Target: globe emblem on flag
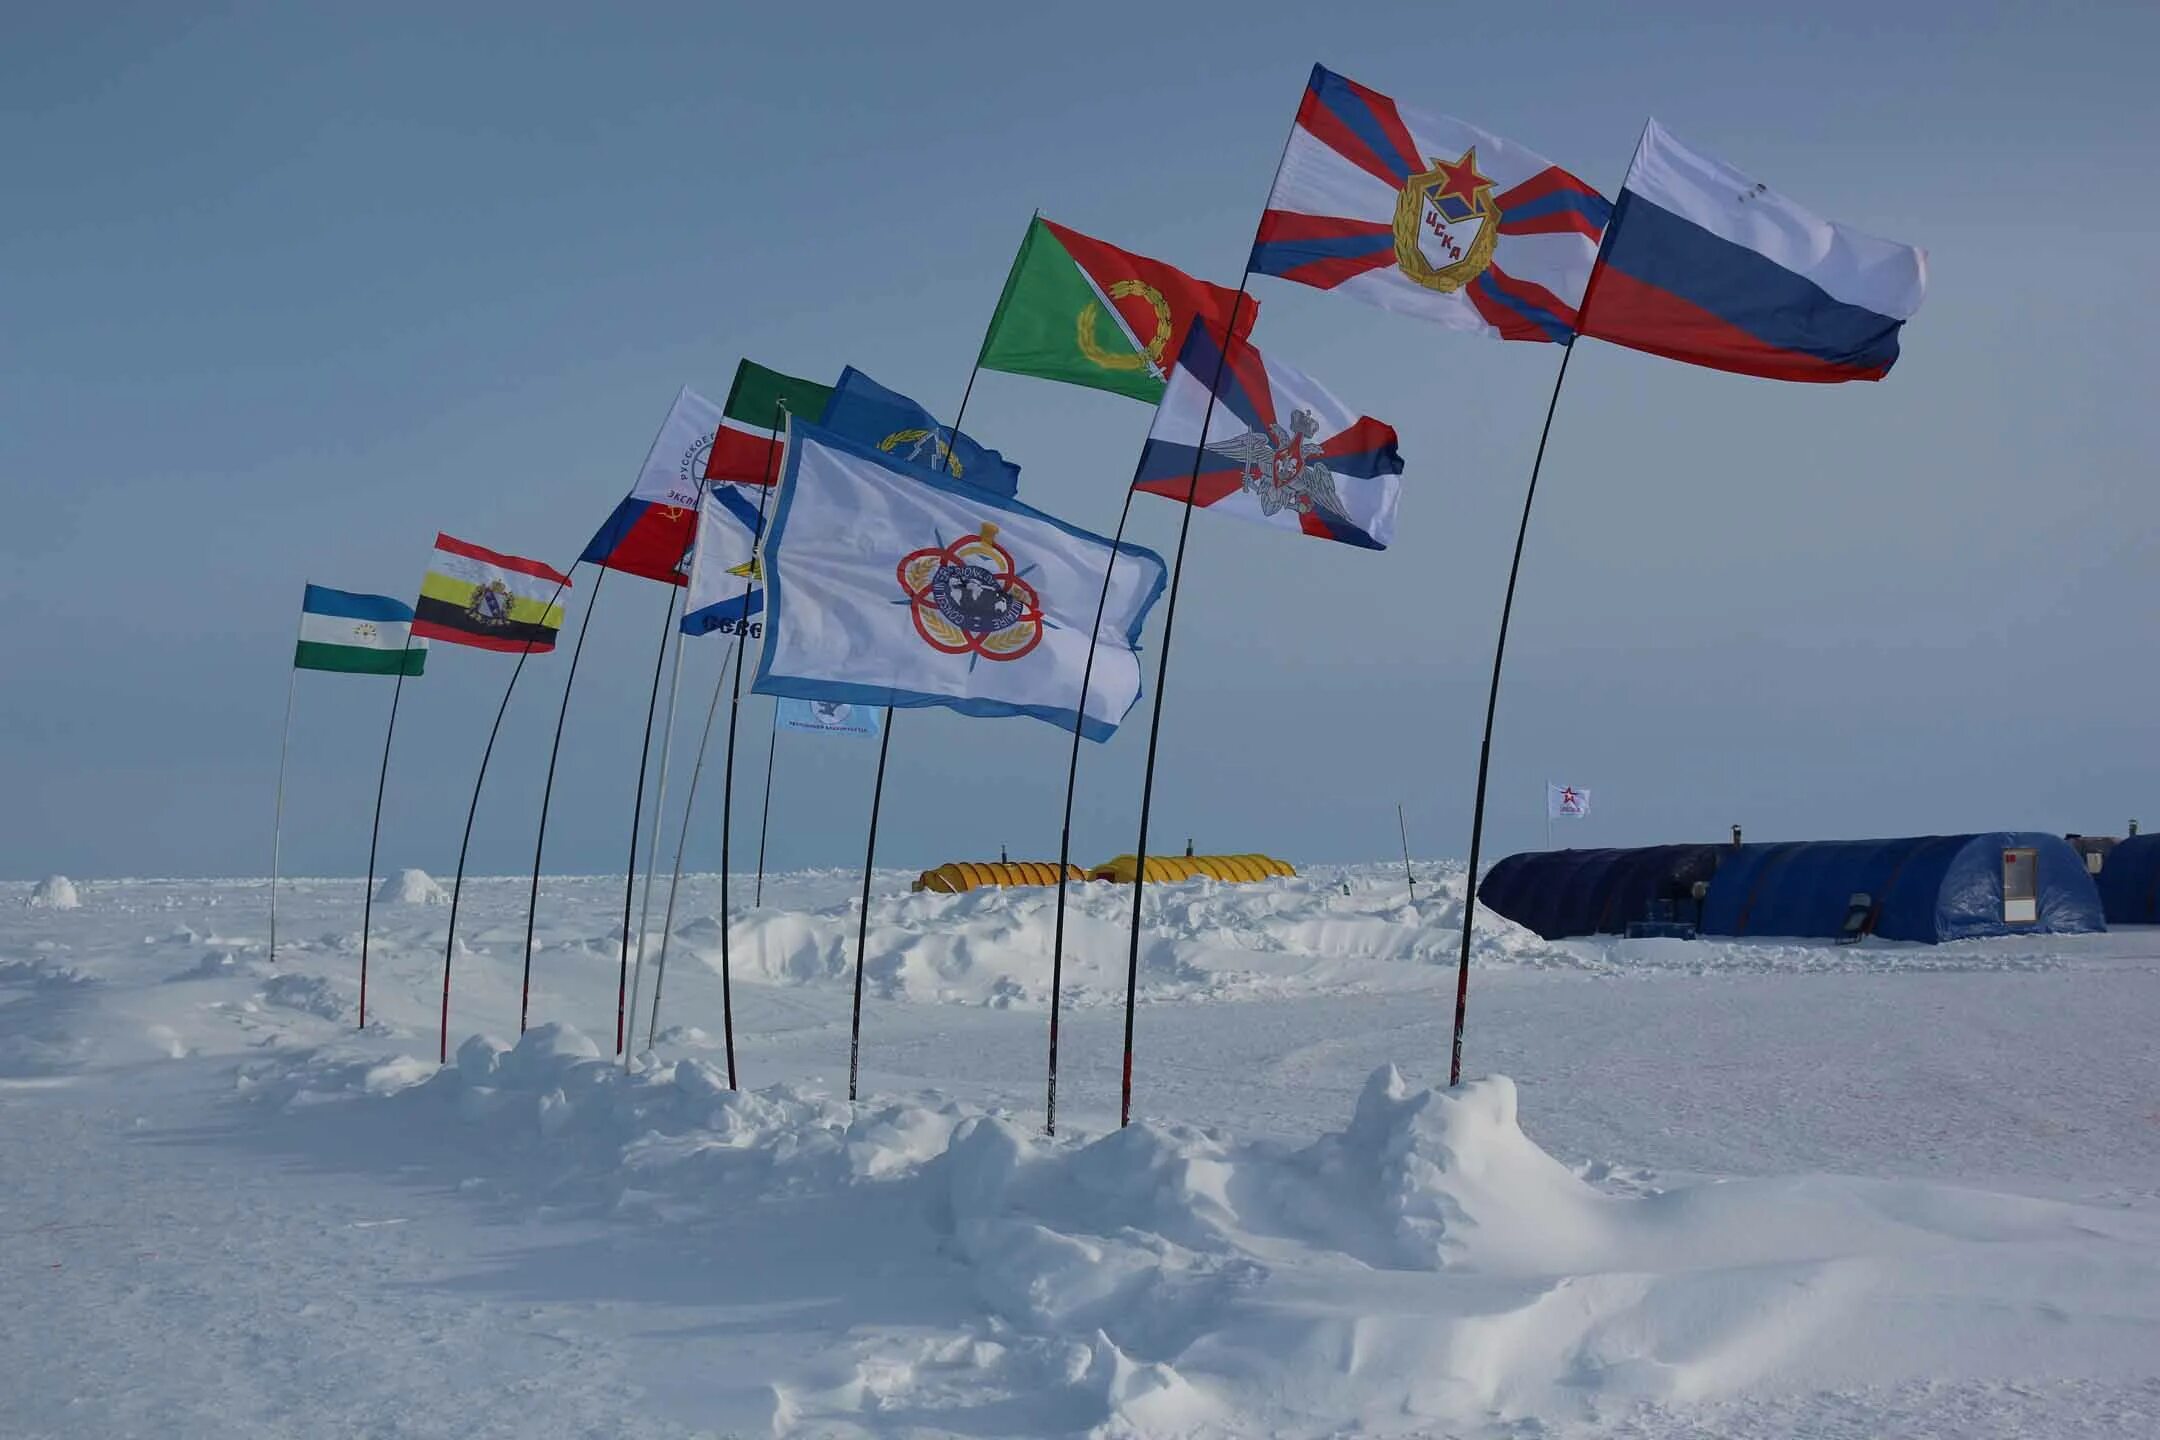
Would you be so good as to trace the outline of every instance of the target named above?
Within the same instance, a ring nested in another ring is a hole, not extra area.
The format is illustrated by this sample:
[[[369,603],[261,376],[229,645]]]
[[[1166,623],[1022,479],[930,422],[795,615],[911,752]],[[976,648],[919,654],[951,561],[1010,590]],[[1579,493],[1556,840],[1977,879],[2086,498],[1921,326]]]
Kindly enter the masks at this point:
[[[878,443],[878,449],[909,462],[944,470],[955,478],[962,478],[964,467],[944,437],[926,428],[908,428],[890,434]]]
[[[846,703],[814,700],[809,702],[813,718],[818,724],[830,727],[838,727],[846,724],[852,712],[852,706]]]
[[[676,518],[675,508],[693,509],[698,503],[716,433],[707,433],[696,443],[685,450],[679,463],[677,484],[671,488],[667,497],[670,521]]]
[[[911,551],[897,566],[897,575],[919,636],[939,652],[1002,661],[1016,660],[1034,650],[1042,638],[1045,623],[1038,594],[1020,575],[1011,553],[996,541],[999,526],[985,522],[978,533],[963,536],[950,544]]]
[[[1133,298],[1144,300],[1153,311],[1154,325],[1151,337],[1144,345],[1144,355],[1106,350],[1097,339],[1096,328],[1101,305],[1090,300],[1079,310],[1076,320],[1076,344],[1088,360],[1105,369],[1121,371],[1143,369],[1158,370],[1175,329],[1172,309],[1160,291],[1138,280],[1121,280],[1109,286],[1108,295],[1112,302]]]
[[[1501,214],[1492,198],[1493,181],[1478,171],[1474,144],[1456,161],[1434,156],[1432,169],[1409,177],[1399,192],[1393,226],[1395,253],[1400,271],[1419,284],[1440,292],[1455,292],[1479,277],[1491,263]]]

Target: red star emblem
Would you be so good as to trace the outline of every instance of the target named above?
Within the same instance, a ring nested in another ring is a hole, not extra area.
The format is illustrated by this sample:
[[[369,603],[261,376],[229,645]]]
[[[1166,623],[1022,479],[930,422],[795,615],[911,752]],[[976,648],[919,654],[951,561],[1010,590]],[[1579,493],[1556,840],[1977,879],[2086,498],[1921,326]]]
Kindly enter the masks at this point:
[[[1478,193],[1480,189],[1489,188],[1493,182],[1477,170],[1475,145],[1456,161],[1451,163],[1440,157],[1434,157],[1434,168],[1444,179],[1432,192],[1435,201],[1455,196],[1471,209],[1478,208]]]

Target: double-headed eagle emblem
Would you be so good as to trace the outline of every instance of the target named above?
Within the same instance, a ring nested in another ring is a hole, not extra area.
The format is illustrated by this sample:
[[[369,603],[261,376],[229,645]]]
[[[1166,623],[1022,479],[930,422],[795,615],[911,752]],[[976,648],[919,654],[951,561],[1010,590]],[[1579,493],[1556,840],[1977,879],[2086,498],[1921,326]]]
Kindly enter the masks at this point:
[[[1318,509],[1347,520],[1348,516],[1336,488],[1332,473],[1322,459],[1323,447],[1314,441],[1320,426],[1313,412],[1301,408],[1292,413],[1288,429],[1275,422],[1228,440],[1207,443],[1204,448],[1240,463],[1242,488],[1257,498],[1264,516],[1271,517],[1287,507],[1304,516]]]

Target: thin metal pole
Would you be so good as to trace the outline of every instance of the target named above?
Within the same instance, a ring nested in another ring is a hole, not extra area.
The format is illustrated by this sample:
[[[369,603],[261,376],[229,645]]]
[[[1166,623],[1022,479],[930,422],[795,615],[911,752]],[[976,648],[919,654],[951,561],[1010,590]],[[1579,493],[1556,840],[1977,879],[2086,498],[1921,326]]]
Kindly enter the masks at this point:
[[[502,720],[518,679],[534,648],[535,640],[529,638],[519,655],[505,689],[485,747],[469,805],[453,888],[444,959],[439,1056],[440,1063],[447,1063],[447,1042],[452,963],[455,940],[455,928],[470,837],[485,776]],[[551,609],[568,583],[567,570],[543,610]]]
[[[520,1034],[526,1030],[528,1021],[533,940],[537,903],[537,891],[544,849],[544,842],[559,751],[569,703],[593,609],[608,570],[605,566],[597,566],[593,588],[581,618],[579,631],[569,666],[550,753],[540,812],[528,901],[528,913],[524,947],[523,979],[521,987]]]
[[[1206,440],[1223,371],[1238,333],[1237,321],[1250,279],[1249,269],[1243,273],[1226,328],[1226,337],[1210,389],[1193,461],[1172,570],[1159,656],[1155,702],[1151,718],[1136,851],[1129,942],[1121,1089],[1121,1128],[1130,1123],[1131,1114],[1135,1008],[1149,824],[1171,639],[1181,585],[1183,561],[1197,494],[1197,480],[1206,451]]]
[[[732,1016],[731,941],[732,798],[735,748],[742,698],[742,674],[750,624],[748,616],[750,598],[759,578],[758,556],[770,498],[775,483],[780,433],[788,415],[784,400],[776,405],[752,549],[752,563],[745,580],[737,625],[730,718],[725,744],[721,865],[720,923],[723,1030],[729,1088],[738,1088]],[[656,980],[655,1015],[658,1008],[658,984]],[[663,936],[663,968],[666,941]]]
[[[754,909],[762,906],[762,882],[764,873],[776,750],[778,718],[776,699],[772,707],[772,720],[768,746],[768,761],[764,786],[756,879],[753,903]]]
[[[1129,484],[1112,544],[1112,555],[1105,572],[1083,671],[1083,680],[1072,733],[1057,872],[1058,893],[1056,901],[1046,1087],[1046,1134],[1055,1136],[1058,1054],[1061,1014],[1062,962],[1071,849],[1072,816],[1086,702],[1091,685],[1093,664],[1116,562],[1132,508],[1133,488]]]
[[[1560,391],[1573,353],[1572,341],[1565,347],[1549,402],[1524,500],[1497,635],[1479,759],[1464,901],[1449,1086],[1460,1085],[1472,938],[1491,745],[1507,635],[1537,482]],[[1587,307],[1589,298],[1587,293],[1577,319]],[[1548,814],[1548,849],[1550,845],[1550,818]]]
[[[647,1049],[651,1048],[655,1041],[675,909],[690,824],[704,759],[719,701],[727,676],[727,666],[724,660],[715,679],[713,694],[697,747],[696,756],[687,790],[664,914],[648,1028]],[[740,652],[742,637],[738,635],[735,641],[736,653]],[[731,1074],[730,1088],[734,1088]]]
[[[281,741],[274,814],[272,867],[270,881],[269,962],[275,964],[277,928],[277,899],[281,857],[282,811],[290,733],[296,690],[298,666],[295,662],[289,673],[288,698]]]
[[[387,723],[371,832],[366,882],[364,892],[358,1028],[365,1030],[370,930],[380,822],[392,741],[412,640],[409,625],[401,656]]]
[[[663,630],[656,657],[643,739],[630,835],[630,849],[626,873],[619,963],[615,1048],[618,1055],[623,1054],[626,1038],[626,1011],[631,927],[630,923],[637,872],[638,835],[654,719],[662,674],[668,652],[668,639],[673,630],[677,587],[670,586],[663,618]]]
[[[1406,821],[1402,803],[1398,802],[1398,818],[1406,875],[1409,891],[1409,903],[1414,906],[1415,902],[1415,880],[1411,865],[1407,834]]]
[[[857,1099],[865,951],[867,936],[868,913],[883,781],[893,724],[893,709],[888,706],[885,711],[866,850],[853,989],[849,1067],[849,1100]]]
[[[660,829],[664,808],[684,639],[679,622],[675,628],[668,692],[667,720],[664,728],[651,829],[646,848],[646,867],[638,928],[637,957],[632,973],[629,1006],[632,1028],[639,997]],[[631,1055],[626,1045],[622,1055],[625,1072],[630,1067]]]

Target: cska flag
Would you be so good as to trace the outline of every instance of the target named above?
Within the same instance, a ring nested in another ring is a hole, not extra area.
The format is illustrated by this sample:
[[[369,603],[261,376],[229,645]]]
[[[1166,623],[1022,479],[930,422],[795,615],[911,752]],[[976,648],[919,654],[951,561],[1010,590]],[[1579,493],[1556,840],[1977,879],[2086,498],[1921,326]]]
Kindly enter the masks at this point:
[[[1250,270],[1348,294],[1379,307],[1418,315],[1452,328],[1512,340],[1568,342],[1577,330],[1577,314],[1611,207],[1594,189],[1533,152],[1452,118],[1404,110],[1387,97],[1315,65],[1250,260]]]
[[[1196,320],[1224,334],[1235,311],[1238,336],[1250,334],[1259,303],[1248,295],[1240,304],[1234,292],[1039,217],[1032,222],[1010,272],[979,357],[981,367],[1106,390],[1153,404],[1163,396],[1167,372]]]
[[[1260,523],[1370,549],[1385,549],[1394,535],[1402,464],[1393,427],[1352,412],[1316,382],[1282,364],[1267,362],[1247,341],[1233,341],[1227,361],[1205,328],[1194,330],[1175,369],[1139,462],[1134,489],[1242,516]],[[1210,384],[1217,392],[1209,412]]]
[[[740,362],[726,401],[717,418],[703,475],[708,480],[770,486],[778,478],[786,422],[791,416],[815,422],[822,415],[831,396],[831,387],[780,373],[745,359]]]

